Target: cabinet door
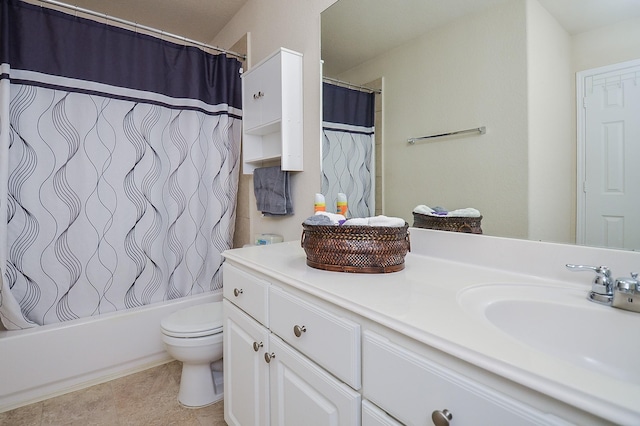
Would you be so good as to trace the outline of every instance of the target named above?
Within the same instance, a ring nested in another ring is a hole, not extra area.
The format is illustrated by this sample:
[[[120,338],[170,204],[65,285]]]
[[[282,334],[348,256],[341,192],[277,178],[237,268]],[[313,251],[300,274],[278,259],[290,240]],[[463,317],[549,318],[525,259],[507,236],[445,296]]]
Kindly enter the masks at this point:
[[[260,91],[263,95],[260,99],[261,109],[261,125],[267,125],[271,123],[282,119],[282,93],[283,89],[282,84],[282,52],[279,53],[262,64],[259,70],[262,82]]]
[[[376,406],[367,400],[362,400],[362,426],[403,426],[391,417],[386,413]]]
[[[271,391],[271,424],[281,426],[288,425],[323,426],[360,425],[360,406],[361,398],[359,394],[343,383],[339,381],[274,335],[270,335],[270,352],[273,356],[269,363],[270,367]]]
[[[280,119],[282,112],[281,108],[282,92],[281,69],[281,52],[246,73],[242,80],[243,102],[243,124],[245,131],[251,131]]]
[[[366,330],[363,334],[363,396],[403,423],[409,425],[423,425],[432,424],[432,415],[451,415],[451,425],[516,425],[520,426],[537,425],[567,425],[566,422],[550,414],[545,413],[483,385],[392,342],[386,338]]]
[[[269,370],[268,365],[264,360],[264,354],[269,348],[268,342],[269,334],[267,329],[262,326],[225,299],[223,303],[224,331],[223,343],[224,351],[224,418],[228,425],[248,426],[255,425],[267,425],[269,417]]]

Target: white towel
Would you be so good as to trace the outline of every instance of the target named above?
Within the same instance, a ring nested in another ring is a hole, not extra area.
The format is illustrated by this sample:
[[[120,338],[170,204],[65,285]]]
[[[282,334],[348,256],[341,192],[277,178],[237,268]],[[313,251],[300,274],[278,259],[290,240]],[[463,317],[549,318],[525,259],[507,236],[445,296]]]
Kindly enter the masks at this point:
[[[467,208],[450,211],[446,214],[439,214],[435,213],[433,209],[425,205],[419,205],[414,208],[413,212],[420,214],[436,217],[480,217],[481,215],[478,209],[472,208]]]
[[[452,211],[447,214],[448,217],[480,217],[481,215],[479,211],[479,210],[472,208],[466,208],[462,209],[459,209]]]
[[[405,225],[405,220],[401,218],[395,217],[388,217],[383,215],[379,215],[379,216],[363,218],[353,218],[349,219],[343,223],[343,226],[368,226],[391,227],[401,227]]]
[[[369,218],[352,218],[350,219],[349,219],[343,223],[343,226],[368,226],[369,224]]]
[[[401,218],[395,217],[389,217],[382,215],[369,218],[369,225],[372,226],[400,227],[405,225],[405,220]]]
[[[432,213],[433,213],[433,209],[425,205],[419,205],[414,208],[413,212],[420,214],[423,214],[428,215]]]

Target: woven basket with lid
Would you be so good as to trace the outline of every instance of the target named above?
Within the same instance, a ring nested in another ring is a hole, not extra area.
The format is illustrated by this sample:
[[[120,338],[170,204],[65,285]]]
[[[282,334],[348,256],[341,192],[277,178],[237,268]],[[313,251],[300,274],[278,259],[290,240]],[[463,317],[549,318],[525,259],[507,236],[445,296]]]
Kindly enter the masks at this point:
[[[301,245],[305,251],[307,259],[307,265],[317,269],[341,272],[366,273],[386,273],[399,271],[404,269],[404,258],[410,247],[408,225],[405,221],[405,226],[397,227],[349,226],[325,225],[311,225],[303,224],[303,231],[301,239]]]

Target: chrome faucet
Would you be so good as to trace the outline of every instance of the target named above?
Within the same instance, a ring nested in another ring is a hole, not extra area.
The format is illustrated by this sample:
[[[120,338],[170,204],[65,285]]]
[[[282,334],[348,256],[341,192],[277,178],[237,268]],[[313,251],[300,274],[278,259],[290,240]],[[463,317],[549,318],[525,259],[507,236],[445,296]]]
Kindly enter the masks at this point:
[[[600,304],[611,305],[613,300],[614,282],[611,276],[611,270],[605,266],[590,266],[570,264],[566,264],[567,268],[572,271],[593,271],[597,274],[592,283],[592,289],[588,295],[589,300]]]
[[[611,270],[605,266],[593,266],[566,264],[567,268],[572,271],[593,271],[596,275],[592,282],[592,288],[588,296],[588,300],[605,305],[636,312],[640,312],[640,281],[637,280],[638,273],[631,273],[631,278],[619,278],[615,280],[611,278]]]

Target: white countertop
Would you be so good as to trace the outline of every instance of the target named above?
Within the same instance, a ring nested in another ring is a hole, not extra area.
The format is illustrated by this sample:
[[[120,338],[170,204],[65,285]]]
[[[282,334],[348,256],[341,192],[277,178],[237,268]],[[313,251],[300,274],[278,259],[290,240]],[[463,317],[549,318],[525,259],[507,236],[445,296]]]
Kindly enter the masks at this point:
[[[405,270],[387,274],[359,274],[324,271],[307,266],[305,254],[298,241],[228,250],[224,254],[228,261],[253,268],[286,284],[367,318],[414,339],[489,371],[576,407],[619,424],[640,424],[640,386],[597,372],[533,349],[477,319],[460,305],[459,296],[462,291],[476,285],[504,283],[555,285],[572,288],[587,294],[591,277],[564,271],[564,263],[601,264],[607,262],[620,269],[616,276],[628,274],[621,268],[640,267],[640,254],[563,245],[532,242],[410,228],[412,251],[405,257]],[[631,328],[628,336],[640,342],[640,329]],[[546,267],[550,273],[541,273]],[[599,309],[615,309],[603,306]]]

